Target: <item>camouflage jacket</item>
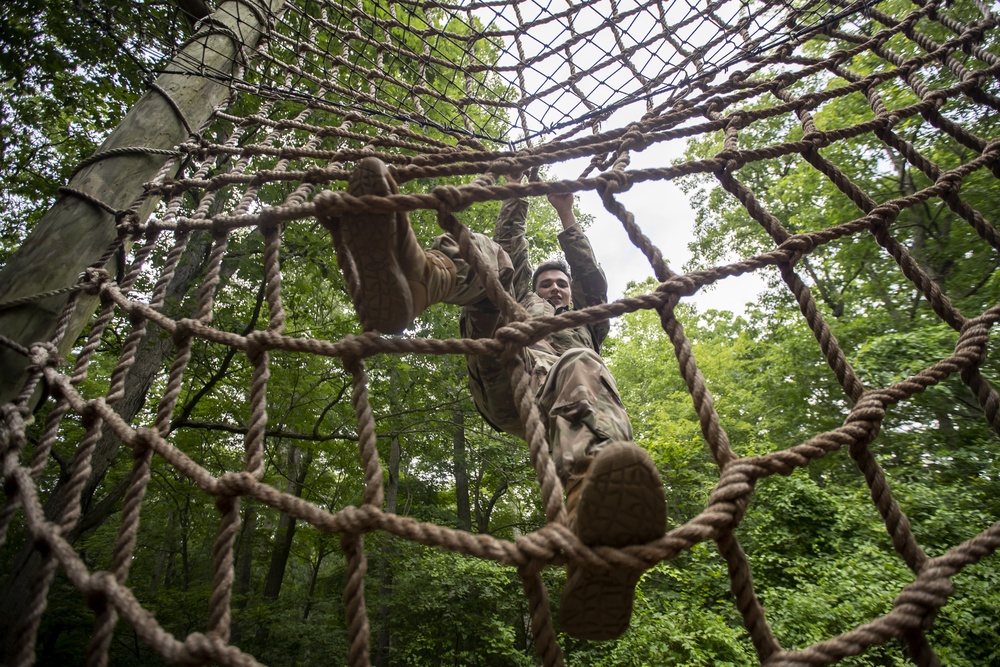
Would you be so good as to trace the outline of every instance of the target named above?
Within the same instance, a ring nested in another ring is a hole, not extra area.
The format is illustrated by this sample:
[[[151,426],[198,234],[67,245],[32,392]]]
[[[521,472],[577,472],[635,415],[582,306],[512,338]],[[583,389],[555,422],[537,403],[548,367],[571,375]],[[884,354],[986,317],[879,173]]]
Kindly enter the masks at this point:
[[[552,305],[534,293],[531,283],[532,268],[529,262],[525,223],[528,205],[524,199],[504,200],[494,233],[494,239],[509,255],[513,268],[512,288],[514,295],[533,319],[558,314]],[[597,262],[590,242],[578,225],[559,233],[558,240],[571,270],[572,307],[577,309],[607,303],[607,283],[605,275]],[[545,340],[557,356],[572,348],[586,347],[598,352],[610,329],[609,320],[603,320],[595,324],[564,329],[548,336]],[[559,312],[569,309],[563,306]]]
[[[607,284],[605,276],[595,258],[592,247],[583,231],[578,227],[573,227],[559,234],[558,239],[571,270],[572,309],[577,309],[607,303]],[[610,329],[609,320],[603,320],[595,324],[564,329],[549,335],[546,339],[559,356],[569,348],[588,347],[598,352]],[[543,317],[567,311],[570,307],[565,306],[557,310],[549,303],[532,293],[532,298],[521,301],[532,317]]]

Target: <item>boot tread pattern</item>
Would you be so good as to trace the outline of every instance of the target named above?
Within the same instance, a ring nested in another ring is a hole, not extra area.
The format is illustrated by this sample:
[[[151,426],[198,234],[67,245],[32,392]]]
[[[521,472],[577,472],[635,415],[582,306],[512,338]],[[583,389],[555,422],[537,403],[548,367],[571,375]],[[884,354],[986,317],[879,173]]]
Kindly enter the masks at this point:
[[[587,475],[576,510],[575,531],[580,540],[589,546],[621,547],[649,542],[664,536],[666,523],[665,500],[660,476],[648,453],[632,443],[614,443],[606,446],[596,458]],[[563,631],[577,638],[592,640],[610,640],[621,636],[628,628],[631,618],[635,588],[643,572],[636,570],[615,569],[603,572],[570,566],[561,603],[560,620]]]
[[[396,257],[397,215],[391,212],[348,215],[341,220],[342,239],[353,261],[359,286],[358,293],[351,296],[365,330],[377,330],[383,333],[401,333],[411,321],[412,297],[408,283]],[[374,195],[383,196],[395,193],[396,189],[384,164],[376,158],[365,158],[358,163],[351,175],[347,191],[354,196]]]

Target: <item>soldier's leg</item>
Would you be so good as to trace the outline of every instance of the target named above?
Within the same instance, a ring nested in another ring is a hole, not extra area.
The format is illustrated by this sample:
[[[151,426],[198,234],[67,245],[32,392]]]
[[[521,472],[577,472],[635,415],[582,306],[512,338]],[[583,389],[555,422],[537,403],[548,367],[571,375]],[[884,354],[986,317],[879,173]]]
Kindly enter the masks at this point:
[[[528,247],[526,237],[526,219],[529,207],[527,200],[517,198],[503,200],[494,228],[493,240],[507,253],[513,267],[513,272],[510,283],[510,292],[516,300],[521,301],[532,291],[531,278],[532,269],[528,257]]]
[[[424,308],[443,299],[452,292],[456,281],[455,266],[439,252],[424,250],[416,239],[406,213],[385,212],[336,217],[319,214],[318,219],[333,235],[339,265],[345,277],[356,310],[364,328],[389,333],[401,333]],[[369,195],[385,196],[398,193],[398,189],[385,164],[377,158],[369,157],[360,160],[349,178],[347,193],[358,197]]]
[[[497,357],[490,355],[467,355],[470,393],[478,410],[494,428],[524,438],[524,430],[514,397],[509,370]],[[491,338],[505,322],[499,309],[488,299],[484,286],[461,255],[456,241],[446,234],[436,239],[433,248],[451,261],[456,267],[457,285],[445,301],[461,305],[460,329],[463,338]],[[514,269],[506,252],[496,241],[476,233],[472,239],[482,257],[487,270],[496,274],[505,290],[513,296]],[[544,377],[545,371],[557,360],[555,355],[541,349],[524,351],[519,358],[532,379],[531,391],[533,396]],[[546,344],[542,343],[537,347],[544,348]]]
[[[548,417],[548,430],[552,456],[564,485],[574,473],[582,473],[602,448],[612,441],[630,441],[634,438],[630,421],[619,396],[615,380],[599,355],[589,348],[577,348],[566,351],[551,369],[538,398],[541,411]]]
[[[648,454],[632,442],[632,430],[612,376],[596,351],[581,348],[566,352],[550,370],[537,400],[548,421],[548,433],[555,463],[566,487],[566,500],[571,528],[584,545],[620,547],[650,542],[664,535],[666,518],[664,495],[659,473]],[[635,587],[642,572],[637,570],[593,571],[571,565],[567,567],[567,582],[561,602],[560,621],[563,630],[577,638],[600,640],[616,639],[629,627]]]

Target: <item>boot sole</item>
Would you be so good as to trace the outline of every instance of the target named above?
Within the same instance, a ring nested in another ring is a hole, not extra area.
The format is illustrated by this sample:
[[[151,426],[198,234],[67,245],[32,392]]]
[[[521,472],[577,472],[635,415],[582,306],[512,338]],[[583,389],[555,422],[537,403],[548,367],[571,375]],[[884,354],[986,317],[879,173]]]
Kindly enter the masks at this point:
[[[359,214],[344,216],[340,223],[341,238],[351,256],[358,282],[358,294],[352,296],[364,329],[393,334],[400,333],[411,323],[412,297],[408,283],[400,266],[395,250],[398,223],[397,214],[389,212],[376,214]],[[347,192],[354,196],[374,195],[385,196],[396,193],[384,164],[376,158],[365,158],[358,163],[351,175]]]
[[[576,638],[593,641],[607,641],[616,639],[623,635],[630,625],[633,608],[635,588],[641,576],[640,571],[624,571],[600,573],[577,568],[568,579],[561,602],[560,623],[563,631]]]
[[[605,447],[593,462],[577,505],[576,534],[583,543],[592,546],[621,547],[652,542],[665,534],[666,513],[662,482],[653,461],[645,451],[631,443],[614,443]],[[635,587],[643,572],[636,570],[616,570],[601,572],[573,566],[561,600],[560,621],[563,631],[577,638],[592,640],[610,640],[621,636],[628,628],[631,618]]]

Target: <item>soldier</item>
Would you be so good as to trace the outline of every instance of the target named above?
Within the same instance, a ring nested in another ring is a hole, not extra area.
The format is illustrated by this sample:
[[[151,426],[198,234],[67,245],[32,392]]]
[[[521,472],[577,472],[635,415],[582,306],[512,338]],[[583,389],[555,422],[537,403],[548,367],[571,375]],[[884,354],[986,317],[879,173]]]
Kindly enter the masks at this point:
[[[521,356],[542,416],[546,421],[550,452],[565,489],[569,526],[585,545],[618,547],[647,543],[665,533],[665,503],[660,475],[648,454],[633,443],[632,429],[611,374],[598,353],[610,327],[607,319],[600,323],[563,329],[528,347]],[[445,302],[462,306],[460,325],[464,338],[490,337],[506,323],[471,267],[459,254],[457,241],[448,235],[439,236],[430,250],[421,249],[405,213],[367,213],[338,218],[319,217],[322,224],[340,241],[338,261],[351,289],[355,308],[365,329],[389,333],[401,333],[430,303]],[[524,226],[529,205],[522,198],[503,201],[492,239],[476,233],[474,241],[490,269],[532,318],[556,315],[575,305],[583,307],[606,303],[607,283],[587,239],[574,218],[572,193],[548,196],[564,228],[558,239],[567,259],[548,261],[531,272]],[[569,565],[560,611],[562,630],[578,638],[598,640],[616,639],[629,627],[635,588],[642,571],[614,569],[605,573]],[[469,385],[476,407],[492,426],[523,438],[525,432],[516,408],[509,375],[497,359],[468,354]],[[348,193],[356,196],[397,194],[398,190],[384,163],[375,157],[361,159],[349,178]]]

